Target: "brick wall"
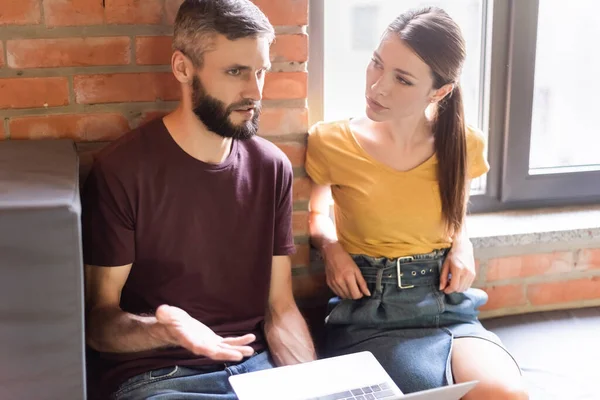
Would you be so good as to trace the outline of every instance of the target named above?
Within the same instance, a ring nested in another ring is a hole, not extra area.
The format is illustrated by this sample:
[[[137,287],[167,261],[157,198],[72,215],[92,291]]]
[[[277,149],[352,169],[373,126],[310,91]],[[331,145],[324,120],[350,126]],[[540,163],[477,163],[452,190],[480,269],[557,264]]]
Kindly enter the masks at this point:
[[[181,0],[1,0],[0,12],[0,140],[55,138],[71,138],[81,144],[114,140],[127,131],[164,114],[176,106],[180,90],[170,71],[172,23]],[[296,290],[303,292],[306,286],[302,277],[308,263],[307,215],[308,185],[303,168],[308,115],[306,106],[308,42],[305,28],[308,22],[308,0],[253,0],[268,16],[276,30],[277,38],[272,48],[273,71],[267,76],[264,91],[264,112],[261,119],[260,134],[276,143],[291,159],[297,176],[294,187],[294,230],[299,252],[294,258],[295,271],[300,275]]]
[[[575,308],[600,305],[600,248],[586,248],[579,245],[571,245],[567,242],[555,246],[563,249],[546,252],[534,252],[530,249],[521,249],[517,247],[506,249],[494,249],[495,255],[486,255],[486,250],[478,253],[478,277],[475,285],[485,290],[489,296],[489,301],[482,309],[482,317],[486,317],[563,308]],[[522,254],[508,255],[512,252]]]

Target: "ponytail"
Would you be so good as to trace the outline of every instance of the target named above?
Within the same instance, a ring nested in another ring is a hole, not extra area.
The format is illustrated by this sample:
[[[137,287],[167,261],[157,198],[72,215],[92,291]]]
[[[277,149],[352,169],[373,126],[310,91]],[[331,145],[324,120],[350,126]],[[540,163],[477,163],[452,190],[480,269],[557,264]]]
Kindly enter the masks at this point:
[[[456,82],[455,88],[438,103],[433,126],[435,141],[435,149],[438,160],[438,168],[437,175],[442,207],[442,217],[447,233],[451,236],[458,233],[462,227],[466,208],[466,162],[466,130],[461,88]],[[396,18],[388,27],[388,31],[394,33],[418,55],[430,67],[433,78],[433,88],[438,89],[449,83],[458,81],[466,55],[466,45],[460,28],[444,10],[436,7],[426,7],[405,12]]]
[[[467,166],[466,141],[466,128],[464,120],[464,110],[460,85],[456,84],[452,92],[439,102],[434,126],[435,144],[435,149],[438,160],[438,182],[442,207],[442,217],[449,235],[457,234],[461,230],[466,210],[466,170]]]

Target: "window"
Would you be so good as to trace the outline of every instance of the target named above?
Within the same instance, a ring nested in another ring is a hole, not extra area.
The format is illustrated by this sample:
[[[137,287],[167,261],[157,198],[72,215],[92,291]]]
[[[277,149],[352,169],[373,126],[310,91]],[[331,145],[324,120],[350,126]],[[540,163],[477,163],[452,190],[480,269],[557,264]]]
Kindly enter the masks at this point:
[[[544,0],[539,3],[536,49],[534,89],[529,166],[531,174],[559,173],[569,167],[571,171],[600,170],[600,153],[594,145],[600,132],[598,124],[598,96],[594,95],[600,92],[600,81],[596,78],[600,68],[600,53],[594,49],[600,36],[600,25],[598,21],[599,5],[591,0],[581,1],[570,11],[567,19],[562,6],[563,2],[558,0]]]
[[[461,27],[467,46],[467,57],[461,78],[467,122],[481,129],[488,136],[488,159],[492,168],[487,176],[472,183],[471,212],[538,206],[573,204],[600,201],[600,149],[595,144],[600,141],[600,130],[596,115],[600,109],[600,82],[596,78],[600,65],[600,54],[595,50],[600,33],[600,25],[595,21],[600,8],[594,0],[572,0],[567,4],[562,0],[495,1],[489,0],[311,0],[309,31],[311,45],[309,67],[309,106],[311,122],[344,118],[363,113],[364,106],[365,69],[384,29],[396,16],[410,8],[432,5],[445,9]]]
[[[351,49],[353,52],[370,51],[377,46],[378,40],[376,22],[378,19],[379,7],[370,5],[364,6],[360,5],[352,8],[352,16],[351,25],[354,29],[351,29],[352,39]]]

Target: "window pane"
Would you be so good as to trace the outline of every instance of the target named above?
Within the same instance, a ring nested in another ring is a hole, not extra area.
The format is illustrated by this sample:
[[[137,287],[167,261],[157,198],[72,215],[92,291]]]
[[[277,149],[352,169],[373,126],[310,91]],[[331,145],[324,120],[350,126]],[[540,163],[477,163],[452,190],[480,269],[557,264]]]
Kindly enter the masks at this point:
[[[598,121],[600,82],[597,77],[600,66],[600,54],[597,50],[600,36],[600,24],[598,18],[600,6],[596,0],[571,0],[566,7],[563,0],[540,0],[539,7],[531,138],[531,146],[529,164],[531,174],[562,172],[575,172],[585,170],[600,169],[600,152],[596,144],[599,132]]]
[[[382,33],[391,21],[401,13],[411,8],[429,6],[437,6],[443,8],[461,27],[467,46],[467,56],[461,80],[468,123],[481,128],[479,123],[481,84],[482,40],[483,0],[435,0],[431,1],[411,0],[373,0],[366,2],[362,0],[325,0],[324,75],[324,116],[326,120],[341,119],[363,114],[364,108],[365,72],[373,51],[377,46]]]

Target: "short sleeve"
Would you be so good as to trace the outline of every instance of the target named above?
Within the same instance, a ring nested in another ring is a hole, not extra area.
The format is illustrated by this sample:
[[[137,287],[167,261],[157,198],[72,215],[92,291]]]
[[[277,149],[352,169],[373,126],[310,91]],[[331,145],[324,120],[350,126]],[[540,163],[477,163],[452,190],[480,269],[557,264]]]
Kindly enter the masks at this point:
[[[488,172],[490,168],[486,158],[486,150],[485,139],[482,133],[479,131],[469,127],[467,130],[467,175],[469,179],[474,179],[483,175]]]
[[[307,151],[305,165],[305,169],[307,173],[314,182],[319,185],[331,184],[331,180],[326,158],[325,155],[325,149],[322,134],[319,129],[319,123],[309,130],[308,138]]]
[[[100,163],[95,163],[85,183],[82,198],[82,214],[83,252],[85,264],[99,266],[119,266],[133,263],[135,258],[135,221],[131,198],[131,190],[112,172],[107,171]]]
[[[275,226],[273,256],[287,255],[295,254],[295,249],[292,222],[293,202],[293,171],[291,165],[286,158],[278,174],[279,178],[277,183],[278,194],[277,205],[275,217]]]

